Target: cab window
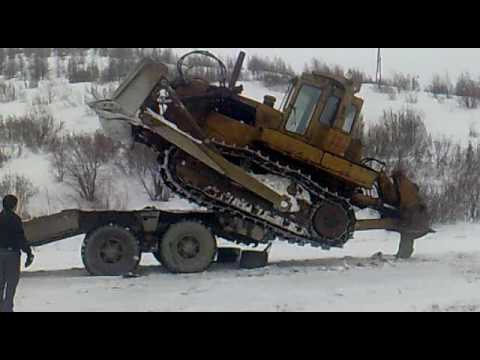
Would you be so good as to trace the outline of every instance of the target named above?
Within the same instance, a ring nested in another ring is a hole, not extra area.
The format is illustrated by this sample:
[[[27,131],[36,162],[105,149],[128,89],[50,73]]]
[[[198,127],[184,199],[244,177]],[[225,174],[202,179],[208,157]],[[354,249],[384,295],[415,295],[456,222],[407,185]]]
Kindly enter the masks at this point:
[[[294,92],[294,89],[295,81],[291,81],[288,86],[287,92],[286,92],[282,101],[281,108],[284,110],[282,111],[286,111],[287,108],[292,96]]]
[[[321,89],[308,85],[303,85],[291,109],[289,117],[286,126],[287,131],[303,135],[305,133],[309,126],[317,105],[319,103],[322,93]]]
[[[325,125],[330,126],[332,126],[338,111],[338,109],[341,99],[337,96],[330,96],[328,100],[324,110],[320,118],[320,122]]]
[[[351,133],[354,123],[355,118],[356,118],[358,110],[357,109],[354,105],[349,105],[346,110],[346,115],[345,122],[343,127],[343,131],[347,133]]]

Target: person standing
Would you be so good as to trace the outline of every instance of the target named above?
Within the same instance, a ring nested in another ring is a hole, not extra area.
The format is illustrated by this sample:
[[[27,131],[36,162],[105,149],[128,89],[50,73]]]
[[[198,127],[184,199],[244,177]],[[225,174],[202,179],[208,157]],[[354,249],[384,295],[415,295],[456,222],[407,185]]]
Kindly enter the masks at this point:
[[[3,200],[3,210],[0,214],[0,312],[14,312],[14,299],[20,276],[21,251],[27,254],[27,259],[25,265],[26,269],[33,263],[34,257],[32,250],[26,239],[22,222],[19,216],[15,213],[18,203],[18,199],[12,195],[6,195]]]

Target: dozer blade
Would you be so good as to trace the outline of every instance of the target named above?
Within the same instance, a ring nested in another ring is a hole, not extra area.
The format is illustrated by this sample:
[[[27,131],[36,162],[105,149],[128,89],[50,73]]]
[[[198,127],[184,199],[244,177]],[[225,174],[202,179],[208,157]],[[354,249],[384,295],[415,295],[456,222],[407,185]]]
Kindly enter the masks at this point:
[[[380,219],[358,220],[355,225],[355,231],[376,230],[383,229],[400,233],[400,243],[397,258],[402,259],[407,259],[411,257],[414,251],[415,240],[435,231],[431,229],[431,220],[426,205],[419,192],[418,186],[408,179],[406,175],[401,171],[397,171],[392,176],[393,182],[383,172],[380,176],[379,180],[382,199],[372,199],[371,202],[364,202],[364,205],[369,205],[375,208],[375,204],[378,200],[382,203],[389,204],[389,207],[383,207],[380,210],[384,216]]]
[[[137,66],[123,82],[113,95],[112,100],[119,104],[128,115],[135,116],[138,111],[152,92],[162,78],[165,78],[168,74],[168,69],[166,65],[160,63],[156,63],[150,60],[146,59],[137,64]]]
[[[125,142],[133,142],[130,123],[141,123],[136,115],[139,110],[153,91],[161,79],[168,75],[168,69],[164,64],[156,63],[150,60],[146,59],[139,63],[136,67],[122,83],[113,95],[111,99],[96,101],[88,104],[97,114],[104,131],[112,138]]]
[[[416,239],[420,238],[433,231],[431,228],[431,221],[427,207],[419,192],[418,186],[408,179],[406,175],[401,171],[397,171],[393,176],[394,181],[400,200],[400,220],[399,224],[401,234],[405,234],[405,237]]]
[[[426,204],[420,194],[418,186],[408,179],[408,177],[401,171],[396,171],[390,179],[386,174],[381,173],[379,177],[380,193],[383,196],[379,199],[358,196],[355,201],[366,207],[377,208],[383,215],[381,219],[363,220],[358,220],[355,227],[357,231],[384,229],[392,231],[396,231],[414,240],[422,237],[429,233],[435,232],[431,228],[431,221]]]
[[[425,203],[421,197],[417,185],[410,181],[403,172],[399,171],[393,175],[394,180],[400,199],[400,213],[399,230],[401,237],[398,252],[396,257],[400,259],[409,259],[412,255],[414,251],[415,240],[435,231],[431,229],[431,219]]]

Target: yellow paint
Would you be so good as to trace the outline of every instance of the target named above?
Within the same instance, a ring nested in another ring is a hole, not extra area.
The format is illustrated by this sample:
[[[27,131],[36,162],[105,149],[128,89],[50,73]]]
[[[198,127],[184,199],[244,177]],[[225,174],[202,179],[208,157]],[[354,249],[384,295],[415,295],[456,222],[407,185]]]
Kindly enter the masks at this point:
[[[351,141],[351,136],[336,129],[330,129],[325,139],[323,147],[326,151],[333,153],[339,156],[344,157],[347,151]]]
[[[361,166],[357,164],[352,163],[333,154],[327,153],[319,149],[302,142],[284,134],[270,129],[263,129],[260,140],[273,149],[289,155],[298,160],[309,163],[320,169],[325,171],[331,174],[342,178],[353,184],[367,188],[371,188],[378,175],[377,173]]]
[[[214,138],[218,140],[222,140],[231,145],[246,146],[256,139],[259,133],[259,130],[253,127],[217,113],[213,113],[208,116],[206,126],[207,133],[210,138]]]

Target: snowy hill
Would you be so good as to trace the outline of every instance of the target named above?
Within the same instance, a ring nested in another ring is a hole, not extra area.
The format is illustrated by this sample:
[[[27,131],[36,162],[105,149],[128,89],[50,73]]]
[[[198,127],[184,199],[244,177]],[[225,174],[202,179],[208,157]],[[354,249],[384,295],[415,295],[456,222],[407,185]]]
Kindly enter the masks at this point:
[[[388,94],[380,93],[375,85],[365,85],[359,95],[365,99],[364,114],[367,125],[376,122],[381,116],[384,110],[389,110],[398,111],[406,107],[418,110],[424,117],[424,121],[430,134],[436,138],[446,137],[451,139],[455,142],[459,142],[464,145],[468,144],[468,141],[474,140],[469,134],[471,129],[480,129],[480,109],[465,109],[459,106],[459,98],[455,96],[449,99],[444,96],[436,98],[431,94],[426,92],[406,92],[396,95],[393,101]]]

